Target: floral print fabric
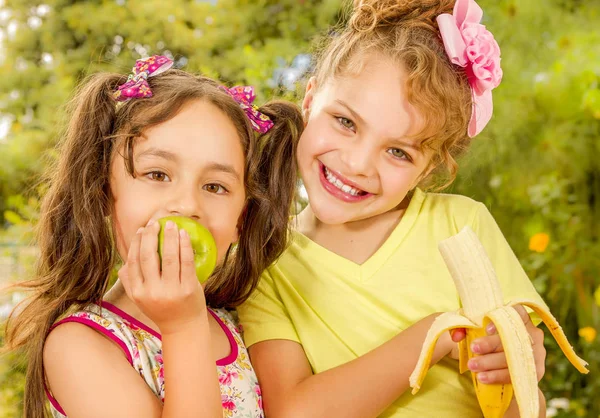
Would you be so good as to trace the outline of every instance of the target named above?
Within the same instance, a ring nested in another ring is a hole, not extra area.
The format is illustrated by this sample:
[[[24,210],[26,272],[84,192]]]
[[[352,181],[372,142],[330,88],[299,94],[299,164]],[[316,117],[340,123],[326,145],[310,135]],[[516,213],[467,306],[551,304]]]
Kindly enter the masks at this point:
[[[55,327],[66,322],[78,322],[91,327],[102,333],[120,346],[131,364],[138,372],[158,398],[163,402],[165,397],[163,368],[162,343],[159,334],[111,304],[103,302],[102,306],[92,305],[84,310],[70,315],[58,322]],[[242,341],[241,332],[230,313],[221,309],[212,310],[210,312],[228,337],[231,348],[230,354],[216,363],[223,407],[223,416],[229,418],[263,418],[262,397],[256,376],[250,363],[248,353]],[[58,418],[65,418],[66,414],[48,391],[53,417]]]

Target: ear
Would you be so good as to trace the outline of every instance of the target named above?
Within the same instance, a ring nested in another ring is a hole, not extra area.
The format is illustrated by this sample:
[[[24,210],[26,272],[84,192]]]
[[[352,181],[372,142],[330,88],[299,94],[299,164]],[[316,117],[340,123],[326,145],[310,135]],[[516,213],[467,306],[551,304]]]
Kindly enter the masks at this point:
[[[305,122],[308,118],[310,111],[316,90],[317,84],[316,77],[312,76],[309,80],[306,87],[305,94],[302,104],[302,108],[303,116],[305,115]]]

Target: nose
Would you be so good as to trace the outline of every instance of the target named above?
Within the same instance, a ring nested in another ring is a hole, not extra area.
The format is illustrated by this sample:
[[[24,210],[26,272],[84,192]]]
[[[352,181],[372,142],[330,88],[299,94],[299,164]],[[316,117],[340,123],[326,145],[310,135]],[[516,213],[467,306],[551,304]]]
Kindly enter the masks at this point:
[[[341,161],[344,166],[346,174],[357,176],[370,177],[375,173],[375,160],[377,151],[373,141],[366,137],[349,141],[346,146],[342,149],[341,156]]]
[[[181,184],[171,189],[166,197],[166,208],[170,215],[176,215],[188,217],[199,221],[203,217],[201,195],[198,189],[191,185]]]

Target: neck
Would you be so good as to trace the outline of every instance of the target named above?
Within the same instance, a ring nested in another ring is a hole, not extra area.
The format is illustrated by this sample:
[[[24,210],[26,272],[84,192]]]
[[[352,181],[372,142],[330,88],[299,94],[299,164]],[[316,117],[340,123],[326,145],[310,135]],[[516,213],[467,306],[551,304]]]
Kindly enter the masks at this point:
[[[372,230],[378,228],[382,225],[390,225],[395,226],[402,217],[411,200],[407,197],[397,206],[391,210],[375,216],[364,219],[338,224],[328,224],[321,221],[315,214],[309,204],[301,213],[297,215],[295,222],[295,226],[297,230],[307,236],[323,233],[343,234],[348,233],[354,234]]]
[[[120,280],[117,280],[113,286],[105,295],[103,299],[122,310],[137,320],[141,322],[157,332],[159,332],[158,328],[137,306],[127,295],[123,286]]]
[[[328,224],[319,220],[309,205],[298,216],[296,220],[296,227],[298,231],[317,244],[357,264],[362,264],[368,259],[382,246],[401,220],[408,204],[408,198],[406,202],[387,212],[365,219],[339,224]]]

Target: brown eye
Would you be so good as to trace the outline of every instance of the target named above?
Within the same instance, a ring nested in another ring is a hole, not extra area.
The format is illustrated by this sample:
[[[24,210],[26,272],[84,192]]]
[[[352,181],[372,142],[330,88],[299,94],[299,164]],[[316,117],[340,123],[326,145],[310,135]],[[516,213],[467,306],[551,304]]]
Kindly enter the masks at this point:
[[[152,180],[159,181],[164,181],[168,178],[166,174],[159,171],[152,171],[154,172],[150,173],[150,177]]]
[[[157,171],[155,171],[147,174],[147,175],[150,179],[155,181],[162,182],[169,181],[169,178],[165,173]]]
[[[203,187],[204,189],[210,193],[219,194],[227,193],[227,190],[222,186],[218,184],[212,183],[213,184],[208,184]]]

